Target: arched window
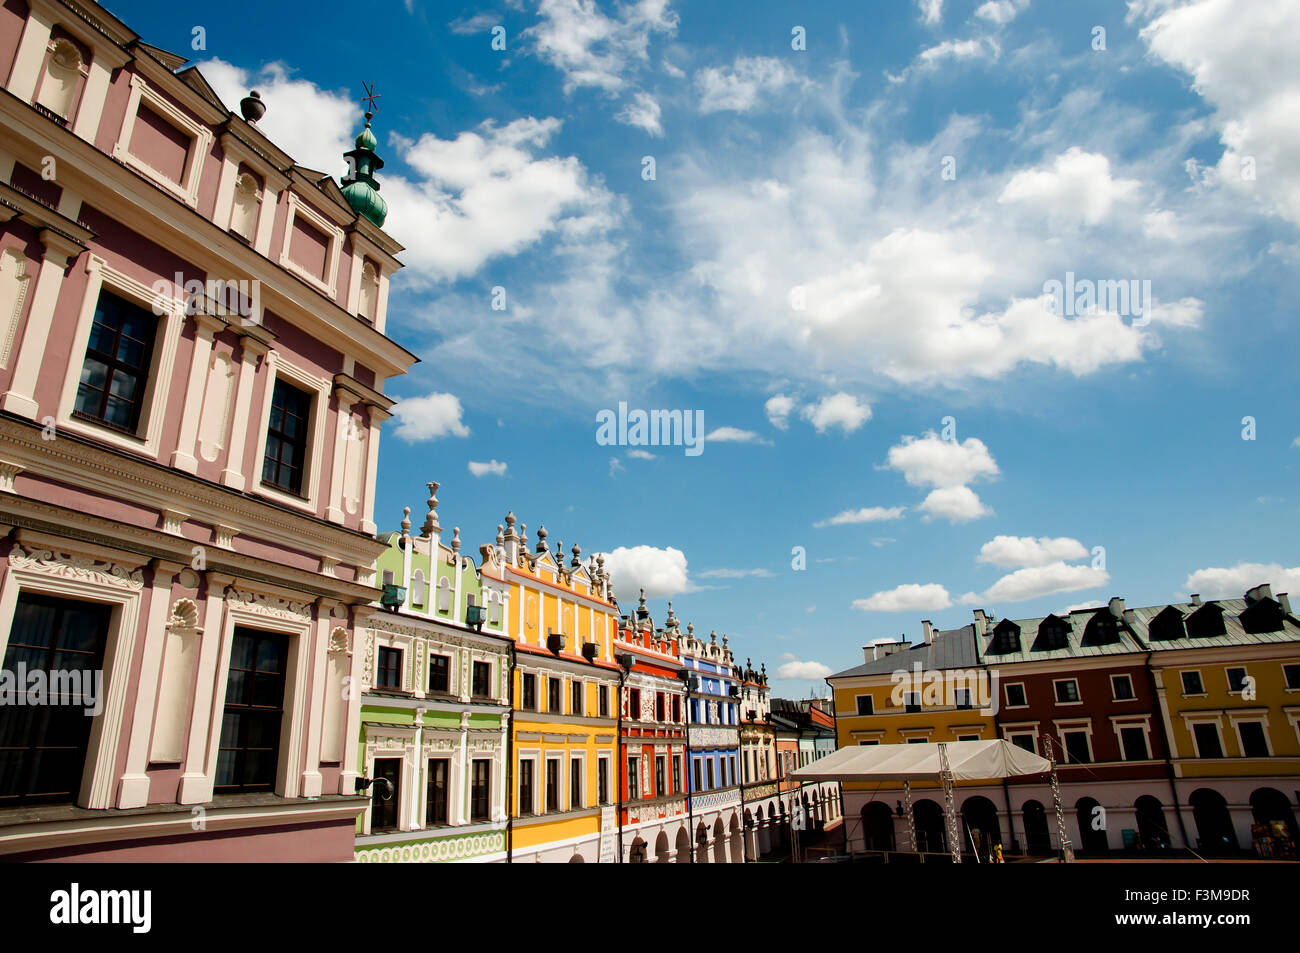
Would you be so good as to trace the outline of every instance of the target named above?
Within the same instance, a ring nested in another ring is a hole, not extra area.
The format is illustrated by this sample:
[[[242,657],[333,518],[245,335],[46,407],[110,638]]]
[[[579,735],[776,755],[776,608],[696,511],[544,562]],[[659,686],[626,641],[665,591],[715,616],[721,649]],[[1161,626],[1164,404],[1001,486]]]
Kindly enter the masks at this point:
[[[81,83],[86,64],[80,50],[75,43],[66,37],[59,37],[51,40],[45,65],[45,73],[41,80],[36,102],[64,119],[70,119],[74,100]]]
[[[261,187],[257,179],[248,172],[242,172],[235,180],[230,226],[230,230],[234,232],[250,242],[254,241],[261,199]]]
[[[451,612],[451,595],[450,580],[445,576],[440,578],[438,585],[439,590],[438,607],[438,611],[443,612]]]
[[[411,604],[414,606],[424,606],[426,599],[426,580],[422,569],[416,569],[413,575],[411,586]]]
[[[1118,621],[1109,609],[1104,608],[1094,613],[1086,625],[1081,645],[1088,646],[1097,646],[1117,643],[1120,639]]]
[[[372,323],[375,323],[379,289],[379,274],[374,264],[368,259],[363,263],[360,287],[360,294],[358,308],[359,315]]]
[[[500,624],[501,610],[501,596],[497,593],[491,593],[489,597],[489,623],[495,625]]]

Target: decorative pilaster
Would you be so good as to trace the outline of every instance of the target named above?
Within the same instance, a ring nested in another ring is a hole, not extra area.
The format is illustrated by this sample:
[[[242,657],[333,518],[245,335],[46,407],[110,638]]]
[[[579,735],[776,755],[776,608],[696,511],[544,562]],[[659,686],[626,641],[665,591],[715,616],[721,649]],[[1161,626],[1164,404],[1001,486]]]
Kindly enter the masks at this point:
[[[248,447],[248,431],[253,389],[259,365],[264,363],[269,371],[274,367],[270,343],[259,339],[250,333],[245,333],[241,338],[241,356],[235,408],[232,418],[232,432],[226,467],[221,473],[220,482],[224,485],[242,492],[247,484],[244,468]]]
[[[367,411],[369,429],[368,452],[366,468],[365,491],[361,529],[363,533],[374,534],[377,528],[373,518],[376,488],[380,429],[383,422],[391,417],[391,413],[375,404],[367,404]]]
[[[214,337],[225,326],[225,322],[213,316],[201,312],[194,315],[195,329],[193,348],[177,447],[171,458],[171,466],[192,474],[197,473],[197,461],[194,454],[208,377]]]
[[[342,496],[345,479],[346,447],[353,425],[352,408],[357,399],[356,395],[343,387],[336,387],[333,392],[337,402],[336,427],[330,485],[330,501],[325,515],[329,521],[343,524],[345,517],[342,507]]]

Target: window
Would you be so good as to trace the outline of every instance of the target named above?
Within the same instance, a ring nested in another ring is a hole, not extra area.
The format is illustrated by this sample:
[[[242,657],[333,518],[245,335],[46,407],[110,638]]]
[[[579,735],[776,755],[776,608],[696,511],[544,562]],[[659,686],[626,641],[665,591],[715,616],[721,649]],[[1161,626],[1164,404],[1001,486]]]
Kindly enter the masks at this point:
[[[396,830],[399,825],[399,806],[401,786],[401,758],[377,758],[374,760],[372,794],[371,832]],[[382,778],[387,784],[379,783]]]
[[[427,784],[426,813],[426,826],[444,825],[448,823],[448,794],[449,760],[444,758],[429,759],[429,772]]]
[[[562,712],[562,680],[555,677],[549,677],[547,681],[548,691],[548,712]]]
[[[413,574],[410,589],[410,601],[413,606],[423,607],[425,603],[427,586],[422,569],[416,569]]]
[[[518,815],[523,816],[533,815],[534,810],[534,761],[530,759],[521,759],[519,763],[519,796]]]
[[[1219,758],[1223,756],[1222,747],[1217,724],[1213,722],[1201,722],[1193,724],[1193,732],[1199,758]]]
[[[378,650],[378,660],[376,676],[376,683],[377,687],[400,689],[401,685],[402,650],[396,648],[380,646]]]
[[[1181,673],[1181,677],[1184,696],[1199,695],[1205,694],[1205,690],[1202,681],[1200,671],[1186,671]]]
[[[450,660],[448,656],[435,654],[430,656],[428,691],[433,692],[450,692]]]
[[[1227,679],[1230,693],[1242,693],[1245,687],[1247,674],[1245,668],[1241,667],[1234,667],[1226,669]]]
[[[263,464],[263,482],[297,495],[301,495],[303,473],[305,469],[309,421],[311,408],[311,396],[278,378],[274,384]]]
[[[1126,674],[1124,675],[1115,675],[1111,676],[1113,700],[1120,701],[1131,700],[1135,698],[1131,677]]]
[[[956,708],[960,710],[972,709],[971,696],[971,689],[966,689],[954,689],[954,696]]]
[[[101,291],[91,329],[74,406],[74,413],[128,433],[134,433],[138,429],[149,377],[157,320],[149,310],[110,293]]]
[[[609,715],[608,686],[598,686],[597,694],[598,696],[598,709],[599,717],[608,719]]]
[[[1255,721],[1240,721],[1237,726],[1240,738],[1243,757],[1254,758],[1262,758],[1270,755],[1266,737],[1262,723]]]
[[[657,756],[655,763],[656,778],[655,796],[662,797],[667,793],[665,784],[666,780],[666,760],[664,756]]]
[[[638,780],[638,761],[635,757],[630,757],[627,762],[628,768],[628,800],[635,800],[639,798],[640,794],[640,790]]]
[[[958,735],[957,738],[958,741],[976,741],[980,740],[978,735],[971,735]]]
[[[609,760],[605,758],[598,759],[598,789],[599,803],[604,805],[609,803]]]
[[[714,763],[712,759],[708,759],[706,762],[707,789],[712,790],[715,786],[715,778]]]
[[[62,708],[78,701],[61,692],[50,692],[45,701],[58,703],[40,708],[27,706],[25,695],[14,699],[25,704],[0,704],[0,807],[42,802],[73,802],[79,793],[93,719],[84,715],[81,707]],[[63,670],[68,675],[102,670],[104,648],[111,620],[111,606],[23,593],[18,596],[2,666],[5,673],[14,673],[24,662],[29,670]],[[28,691],[25,684],[18,686],[15,695]]]
[[[666,719],[666,698],[664,693],[660,692],[656,694],[655,706],[656,720],[663,723]]]
[[[672,695],[672,721],[676,723],[681,723],[681,700],[680,696]],[[1296,677],[1299,684],[1300,682],[1300,666],[1294,666],[1297,670]]]
[[[1027,706],[1027,699],[1025,685],[1022,683],[1013,683],[1005,685],[1005,690],[1007,706],[1013,708]]]
[[[872,695],[860,695],[856,697],[856,711],[858,716],[869,716],[874,714],[874,700]]]
[[[583,696],[583,690],[584,686],[582,682],[576,680],[571,683],[571,713],[577,715],[585,715],[585,708]]]
[[[1287,664],[1283,666],[1285,686],[1287,690],[1300,690],[1300,664]]]
[[[486,822],[489,818],[491,761],[487,759],[475,759],[472,763],[471,804],[471,822]]]
[[[548,758],[546,764],[546,811],[555,812],[560,810],[560,760],[556,758]]]
[[[879,745],[880,742],[877,740],[859,740],[859,746],[874,746]]]
[[[537,708],[537,676],[529,673],[522,674],[522,709],[535,711]]]
[[[1032,753],[1036,753],[1035,736],[1031,733],[1018,733],[1008,736],[1011,743],[1023,749]]]
[[[1124,761],[1130,761],[1148,760],[1149,756],[1145,728],[1133,726],[1120,728],[1120,738]]]
[[[672,793],[680,793],[682,789],[681,782],[681,762],[675,756],[672,760]]]
[[[639,689],[630,689],[629,694],[629,700],[627,716],[629,720],[639,720],[641,709],[641,695]]]
[[[475,698],[488,698],[492,697],[491,684],[491,663],[483,661],[474,661],[472,668],[472,693]]]
[[[905,739],[908,744],[916,744],[927,743],[928,738],[924,737],[913,737]]]
[[[1088,763],[1092,761],[1087,731],[1082,730],[1064,731],[1062,737],[1068,763]]]
[[[735,755],[729,756],[730,770],[730,779],[732,784],[736,784],[736,760]]]
[[[918,692],[906,692],[904,696],[905,711],[909,713],[921,712],[922,695]]]
[[[236,628],[232,642],[214,792],[223,793],[273,790],[275,784],[280,740],[288,647],[288,636],[257,630]]]
[[[571,758],[569,764],[570,769],[569,790],[569,805],[571,810],[576,810],[583,807],[582,788],[582,760],[575,758]]]
[[[1055,694],[1057,704],[1073,704],[1080,702],[1077,680],[1071,679],[1054,682]]]
[[[698,791],[702,790],[701,777],[702,770],[700,760],[697,758],[693,760],[693,790]]]

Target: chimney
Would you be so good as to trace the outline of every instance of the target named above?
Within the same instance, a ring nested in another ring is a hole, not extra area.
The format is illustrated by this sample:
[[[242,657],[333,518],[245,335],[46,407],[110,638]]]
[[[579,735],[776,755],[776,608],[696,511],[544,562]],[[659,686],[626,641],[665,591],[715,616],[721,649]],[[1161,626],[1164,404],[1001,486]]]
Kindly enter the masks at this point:
[[[1190,603],[1195,606],[1199,606],[1202,605],[1202,601],[1200,595],[1195,593],[1190,595]]]
[[[1247,590],[1244,597],[1247,604],[1252,604],[1267,599],[1272,599],[1271,584],[1264,583]]]
[[[1276,597],[1277,601],[1282,605],[1284,612],[1288,615],[1292,614],[1288,593],[1279,593]]]
[[[1125,601],[1122,597],[1112,597],[1109,601],[1108,605],[1111,615],[1117,619],[1124,619]]]
[[[983,634],[987,629],[988,622],[985,615],[985,612],[981,607],[973,610],[974,617],[976,622],[977,634]]]
[[[922,623],[924,635],[924,640],[927,645],[934,643],[934,632],[931,620],[923,620]]]

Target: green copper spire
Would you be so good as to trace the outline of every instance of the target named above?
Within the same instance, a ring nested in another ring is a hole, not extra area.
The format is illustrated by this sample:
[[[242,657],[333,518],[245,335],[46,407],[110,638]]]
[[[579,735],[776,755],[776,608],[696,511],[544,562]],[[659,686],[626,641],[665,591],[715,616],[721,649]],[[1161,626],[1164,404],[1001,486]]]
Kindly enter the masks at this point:
[[[372,112],[366,111],[365,116],[365,126],[355,140],[355,148],[345,154],[350,170],[341,180],[344,194],[353,209],[379,227],[383,226],[388,210],[387,202],[378,194],[380,186],[373,174],[384,166],[383,160],[376,154],[377,140],[371,129]]]

